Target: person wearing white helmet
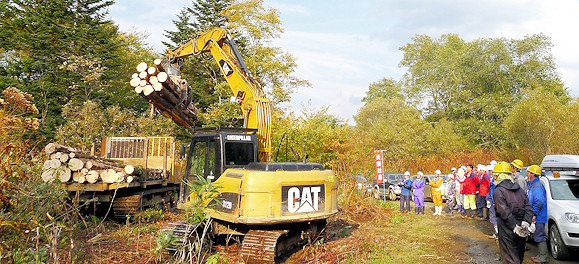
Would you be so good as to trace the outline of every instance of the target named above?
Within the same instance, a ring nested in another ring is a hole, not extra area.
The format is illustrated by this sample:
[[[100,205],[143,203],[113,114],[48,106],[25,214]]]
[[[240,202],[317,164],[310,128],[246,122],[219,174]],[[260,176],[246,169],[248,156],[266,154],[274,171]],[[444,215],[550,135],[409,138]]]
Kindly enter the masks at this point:
[[[465,214],[464,201],[464,191],[465,179],[466,179],[465,175],[465,171],[463,168],[459,168],[458,170],[455,178],[457,185],[456,201],[458,206],[458,208],[457,212],[461,214]]]
[[[404,174],[404,180],[398,184],[401,188],[400,205],[400,212],[403,213],[406,211],[408,214],[410,211],[410,203],[411,197],[412,181],[410,178],[410,173],[411,172],[407,171]]]
[[[446,201],[449,212],[448,213],[449,216],[453,216],[454,203],[454,199],[456,191],[454,176],[455,175],[451,173],[449,174],[448,175],[447,184],[445,190]]]
[[[423,174],[422,170],[417,173],[417,178],[413,182],[412,186],[414,198],[415,206],[415,213],[418,214],[424,214],[424,206],[425,208],[424,199],[424,193],[425,183],[424,179],[422,179]]]
[[[435,173],[435,178],[428,184],[431,186],[433,203],[434,203],[435,211],[432,215],[441,215],[442,213],[442,195],[441,190],[437,189],[443,184],[443,180],[440,176],[441,172],[440,170],[436,170]]]
[[[482,216],[480,220],[488,220],[489,218],[488,210],[487,206],[487,202],[486,198],[489,192],[490,182],[492,178],[491,174],[487,170],[486,166],[482,165],[481,168],[481,175],[479,191],[479,205],[482,209]]]

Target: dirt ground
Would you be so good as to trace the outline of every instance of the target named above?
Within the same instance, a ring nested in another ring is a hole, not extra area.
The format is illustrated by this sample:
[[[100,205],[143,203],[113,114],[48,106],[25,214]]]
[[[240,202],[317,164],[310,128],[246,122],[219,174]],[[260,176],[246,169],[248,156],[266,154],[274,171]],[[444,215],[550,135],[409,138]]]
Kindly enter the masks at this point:
[[[289,263],[401,263],[500,263],[497,242],[488,236],[493,231],[490,223],[472,219],[465,219],[459,216],[432,216],[433,208],[431,203],[427,203],[426,214],[417,216],[413,214],[399,214],[396,201],[369,207],[367,202],[344,208],[335,216],[330,218],[323,237],[279,259],[278,262]],[[80,243],[81,251],[87,255],[74,257],[62,255],[61,263],[81,262],[96,263],[174,263],[173,257],[166,252],[160,254],[155,250],[157,231],[174,219],[176,215],[170,215],[165,220],[143,225],[110,224],[101,234],[93,234]],[[211,254],[217,253],[222,256],[217,262],[222,263],[243,263],[240,254],[240,242],[233,242],[228,245],[217,244]],[[524,263],[531,263],[530,256],[536,255],[536,246],[529,242]],[[551,259],[551,263],[578,263],[573,261],[559,262]]]

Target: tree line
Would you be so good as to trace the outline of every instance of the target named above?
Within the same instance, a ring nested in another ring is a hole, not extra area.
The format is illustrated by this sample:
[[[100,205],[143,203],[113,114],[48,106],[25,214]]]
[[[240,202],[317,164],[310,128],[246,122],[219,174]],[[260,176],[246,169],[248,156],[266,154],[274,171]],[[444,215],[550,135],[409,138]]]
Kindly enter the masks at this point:
[[[579,141],[574,134],[578,125],[577,99],[570,96],[557,71],[549,37],[540,33],[520,39],[487,38],[465,41],[455,34],[445,34],[437,38],[420,34],[399,49],[404,55],[399,65],[408,70],[399,81],[387,77],[370,84],[363,100],[364,105],[354,117],[356,124],[347,124],[338,118],[327,113],[327,108],[304,109],[302,113],[291,113],[280,107],[281,103],[288,102],[294,89],[312,86],[307,81],[293,74],[297,66],[292,54],[268,44],[283,33],[278,11],[264,6],[262,1],[209,1],[199,0],[182,9],[173,22],[177,29],[165,32],[167,48],[174,48],[196,34],[213,27],[224,27],[230,31],[254,76],[265,88],[274,105],[274,142],[280,141],[283,135],[313,160],[335,166],[340,156],[364,155],[370,157],[373,149],[384,149],[394,168],[403,164],[461,152],[481,151],[536,162],[546,153],[578,153]],[[159,57],[144,41],[144,34],[137,32],[121,32],[106,13],[114,1],[97,0],[11,1],[0,3],[0,90],[15,87],[32,95],[39,110],[40,130],[33,137],[44,141],[67,140],[83,149],[104,136],[133,136],[168,132],[185,140],[188,133],[159,118],[147,118],[148,104],[133,94],[127,81],[137,63]],[[239,126],[242,118],[239,108],[228,102],[231,92],[210,56],[183,61],[182,73],[192,86],[201,116],[197,126]],[[124,124],[115,118],[123,115]]]

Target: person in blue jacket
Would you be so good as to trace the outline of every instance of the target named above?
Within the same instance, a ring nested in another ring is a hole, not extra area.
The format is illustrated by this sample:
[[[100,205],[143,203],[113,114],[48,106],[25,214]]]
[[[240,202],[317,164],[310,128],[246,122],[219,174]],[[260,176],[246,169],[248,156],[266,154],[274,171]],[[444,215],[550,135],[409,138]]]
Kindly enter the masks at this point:
[[[539,252],[537,256],[530,258],[535,263],[546,263],[548,260],[548,250],[546,242],[546,238],[545,225],[547,221],[547,200],[545,188],[540,180],[541,168],[536,165],[530,165],[527,170],[527,177],[529,181],[528,186],[528,194],[529,202],[532,208],[533,214],[532,223],[529,231],[534,231],[533,237],[537,245]]]
[[[410,173],[411,172],[407,171],[404,174],[404,180],[398,184],[401,186],[400,210],[401,213],[408,212],[410,212],[410,203],[412,191],[412,181],[410,178]]]
[[[497,239],[498,231],[497,221],[493,196],[496,185],[495,184],[495,178],[499,175],[493,175],[492,172],[497,162],[493,160],[489,166],[488,167],[489,171],[488,169],[489,174],[493,176],[489,182],[489,191],[486,197],[486,207],[488,208],[489,216],[489,220],[493,226],[494,228],[494,233],[489,237],[492,238]]]

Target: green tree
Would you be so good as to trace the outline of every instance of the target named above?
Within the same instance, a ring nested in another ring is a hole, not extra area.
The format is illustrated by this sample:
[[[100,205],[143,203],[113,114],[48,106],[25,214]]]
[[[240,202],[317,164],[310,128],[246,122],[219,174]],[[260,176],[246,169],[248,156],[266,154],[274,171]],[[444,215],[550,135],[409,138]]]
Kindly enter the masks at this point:
[[[397,98],[403,100],[405,99],[402,91],[403,87],[400,83],[390,78],[384,78],[377,82],[370,84],[369,89],[366,93],[366,96],[362,100],[363,103],[367,103],[377,98]]]
[[[520,40],[504,39],[482,39],[466,42],[453,34],[444,34],[438,40],[424,35],[416,36],[411,42],[400,49],[405,53],[400,65],[408,67],[408,72],[404,75],[405,91],[416,106],[420,106],[428,121],[435,121],[445,118],[454,123],[473,145],[498,147],[507,138],[501,126],[503,120],[511,108],[526,92],[542,87],[560,96],[565,96],[567,93],[556,71],[555,63],[550,51],[551,45],[549,38],[541,34],[526,37]]]
[[[125,137],[136,136],[180,136],[181,129],[175,125],[172,121],[166,118],[160,118],[152,119],[140,113],[130,109],[122,109],[117,106],[103,107],[92,101],[85,101],[82,106],[71,104],[66,105],[63,109],[63,117],[67,122],[58,128],[55,138],[58,142],[65,142],[66,145],[74,147],[86,152],[90,150],[94,142],[97,151],[100,146],[99,143],[103,137],[114,136],[121,136]]]
[[[549,91],[537,89],[528,93],[520,102],[515,105],[509,115],[505,118],[504,125],[510,140],[512,147],[523,153],[528,152],[530,161],[536,163],[540,162],[546,154],[579,154],[579,139],[576,135],[579,128],[579,100],[575,99],[571,101],[563,99]]]
[[[43,122],[42,131],[51,138],[55,127],[64,122],[60,115],[62,106],[70,101],[81,102],[84,98],[83,93],[78,90],[71,90],[67,88],[79,83],[79,76],[60,66],[72,56],[82,57],[89,60],[98,61],[105,67],[99,86],[105,81],[110,79],[118,68],[117,61],[117,53],[113,52],[117,47],[115,40],[117,28],[112,22],[106,18],[106,9],[114,2],[99,0],[65,0],[43,1],[24,0],[20,1],[10,0],[6,4],[10,10],[9,14],[0,12],[2,24],[0,31],[2,38],[0,49],[4,51],[3,56],[8,59],[2,66],[8,77],[18,81],[17,86],[33,95],[35,99],[35,104],[39,106],[41,118]],[[93,98],[101,98],[103,93],[92,93]],[[112,87],[103,87],[108,90]]]
[[[294,113],[292,112],[282,116],[277,113],[274,117],[272,132],[272,160],[281,162],[288,161],[302,161],[307,158],[306,162],[314,162],[321,163],[329,168],[337,168],[338,164],[339,156],[344,154],[348,151],[347,146],[351,133],[351,129],[339,118],[328,113],[328,107],[323,107],[317,110],[309,106],[303,109],[300,117],[296,117]],[[294,155],[294,150],[297,157]]]
[[[389,98],[377,97],[364,105],[354,117],[356,123],[355,136],[352,140],[356,142],[355,147],[359,149],[360,155],[371,156],[374,150],[384,150],[384,159],[389,162],[384,165],[391,169],[397,170],[408,169],[409,163],[415,168],[418,161],[435,156],[443,156],[451,153],[463,151],[467,148],[466,140],[461,135],[456,133],[452,123],[444,119],[430,123],[421,118],[420,111],[413,107],[408,105],[400,98],[395,97]]]

